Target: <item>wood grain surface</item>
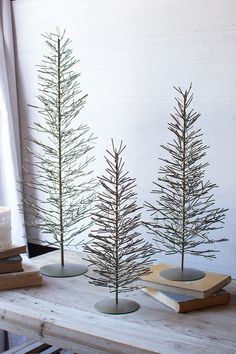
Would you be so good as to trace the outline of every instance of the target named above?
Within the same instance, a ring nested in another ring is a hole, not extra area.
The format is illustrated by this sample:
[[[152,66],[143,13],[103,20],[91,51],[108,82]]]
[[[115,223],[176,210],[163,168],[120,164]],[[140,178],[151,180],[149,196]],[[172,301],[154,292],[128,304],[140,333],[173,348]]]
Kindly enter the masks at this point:
[[[88,283],[88,279],[84,276],[70,278],[54,278],[44,277],[44,285],[40,288],[31,288],[0,292],[0,327],[14,333],[23,335],[82,354],[111,353],[141,354],[156,353],[175,354],[179,353],[230,354],[235,353],[236,343],[235,333],[236,321],[236,280],[225,288],[231,293],[231,299],[229,305],[182,314],[177,314],[139,290],[123,296],[133,299],[138,302],[141,306],[139,311],[126,315],[112,316],[99,313],[94,309],[94,303],[102,299],[112,297],[105,288],[95,287]],[[36,257],[33,261],[35,265],[39,266],[59,260],[59,253],[56,251],[42,256]],[[73,262],[81,262],[81,254],[68,251],[65,260]]]

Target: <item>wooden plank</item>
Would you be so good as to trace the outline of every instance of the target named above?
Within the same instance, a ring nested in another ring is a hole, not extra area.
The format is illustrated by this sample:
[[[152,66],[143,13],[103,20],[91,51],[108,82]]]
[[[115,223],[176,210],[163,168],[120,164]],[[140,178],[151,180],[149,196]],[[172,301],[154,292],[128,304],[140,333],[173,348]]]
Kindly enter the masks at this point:
[[[19,344],[19,345],[4,352],[4,354],[14,354],[18,351],[22,349],[35,342],[36,341],[30,340],[28,340],[23,343]]]
[[[14,328],[20,328],[21,332],[26,335],[34,334],[40,339],[51,344],[59,343],[63,348],[84,353],[83,348],[87,346],[98,349],[102,352],[129,353],[158,353],[159,351],[165,353],[183,353],[183,351],[201,353],[204,349],[204,353],[223,353],[230,353],[234,344],[227,340],[216,338],[212,339],[210,335],[205,334],[205,338],[196,336],[195,332],[188,335],[177,333],[175,328],[168,328],[168,332],[165,326],[153,327],[146,322],[145,326],[130,322],[126,323],[122,319],[84,312],[60,305],[55,305],[46,301],[33,298],[29,296],[21,295],[20,299],[13,291],[10,295],[0,295],[0,305],[8,309],[4,311],[0,311],[2,322],[12,324]],[[214,350],[217,346],[218,351]]]
[[[49,348],[41,352],[41,354],[56,354],[61,353],[61,351],[62,349],[58,347],[52,346],[54,347],[49,347]]]
[[[114,319],[107,317],[108,323],[104,324],[104,317],[98,314],[94,315],[84,311],[75,310],[69,307],[55,305],[46,301],[22,295],[19,302],[17,294],[12,291],[11,296],[2,294],[0,296],[0,302],[2,307],[3,303],[8,309],[0,313],[2,319],[2,323],[11,323],[16,328],[20,328],[28,336],[32,331],[40,338],[46,342],[51,344],[53,338],[53,344],[58,343],[64,348],[78,352],[84,353],[83,347],[90,346],[103,352],[110,347],[116,353],[156,353],[155,346],[150,340],[149,334],[147,332],[147,338],[144,336],[137,341],[136,335],[137,327],[129,326],[125,329],[123,324],[114,323]],[[110,329],[109,334],[107,324]]]
[[[57,347],[53,347],[45,343],[37,342],[31,340],[27,340],[19,345],[4,352],[3,354],[32,354],[36,353],[49,354],[56,354],[61,352],[62,350],[61,348]]]
[[[135,354],[161,353],[170,354],[185,353],[226,354],[232,354],[236,346],[235,332],[231,330],[236,326],[236,281],[232,282],[227,288],[231,295],[231,300],[228,305],[220,308],[193,312],[186,315],[176,314],[141,291],[137,291],[125,296],[132,298],[139,302],[141,306],[140,310],[131,314],[119,316],[112,316],[99,313],[94,309],[94,303],[102,298],[109,297],[108,290],[90,285],[86,277],[81,277],[59,279],[53,278],[44,278],[44,286],[40,288],[31,288],[0,292],[0,312],[1,320],[0,327],[15,333],[22,334],[34,339],[75,352],[82,354],[100,354],[104,353]],[[57,251],[37,258],[34,263],[38,266],[55,261],[59,255]],[[72,262],[80,262],[80,254],[71,252],[65,256]]]
[[[20,350],[15,352],[15,354],[35,354],[40,353],[51,346],[47,345],[49,344],[39,342],[35,342]]]
[[[49,345],[44,343],[32,341],[29,340],[24,343],[22,343],[19,345],[9,350],[4,352],[4,354],[34,354],[42,352],[50,347]]]

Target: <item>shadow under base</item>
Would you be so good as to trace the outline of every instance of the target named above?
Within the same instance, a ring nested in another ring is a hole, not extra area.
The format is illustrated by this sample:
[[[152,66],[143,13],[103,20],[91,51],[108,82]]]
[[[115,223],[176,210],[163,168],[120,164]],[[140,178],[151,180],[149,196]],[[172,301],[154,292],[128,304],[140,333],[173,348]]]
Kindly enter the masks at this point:
[[[121,314],[125,314],[133,312],[139,309],[140,305],[134,301],[126,299],[119,299],[118,305],[117,303],[116,305],[115,299],[106,299],[98,302],[95,305],[96,310],[103,313],[116,315]]]
[[[196,269],[190,268],[185,268],[182,272],[181,268],[169,268],[160,272],[160,276],[166,279],[176,281],[191,281],[198,280],[204,277],[205,275],[206,274],[202,271]]]
[[[52,264],[46,265],[40,268],[40,273],[45,276],[54,277],[72,277],[77,276],[83,274],[87,272],[88,268],[86,265],[68,263],[63,266],[60,264]]]

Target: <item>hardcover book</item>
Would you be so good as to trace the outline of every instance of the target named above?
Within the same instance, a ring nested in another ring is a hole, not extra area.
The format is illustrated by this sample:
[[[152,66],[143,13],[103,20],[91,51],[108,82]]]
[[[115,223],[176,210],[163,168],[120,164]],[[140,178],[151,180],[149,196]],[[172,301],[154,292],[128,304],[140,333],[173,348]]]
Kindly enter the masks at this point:
[[[22,257],[19,255],[15,255],[17,256],[13,256],[6,258],[0,259],[0,274],[5,273],[18,272],[23,271],[22,262]]]
[[[33,265],[31,263],[29,260],[25,261],[23,259],[23,270],[22,272],[18,272],[5,274],[0,274],[0,290],[7,290],[19,288],[29,287],[34,286],[38,286],[42,285],[43,278],[40,273],[38,269]]]
[[[147,275],[142,275],[138,284],[141,286],[145,286],[157,289],[161,291],[165,291],[177,294],[180,294],[197,298],[205,298],[216,293],[225,286],[230,283],[231,277],[227,275],[217,273],[209,272],[205,272],[206,276],[198,280],[192,281],[175,281],[166,279],[160,276],[160,272],[165,269],[174,267],[172,265],[161,263],[162,264],[155,265],[151,267],[152,273]]]
[[[143,288],[142,291],[151,296],[160,302],[176,311],[176,312],[181,313],[187,312],[214,306],[219,305],[224,305],[228,303],[230,298],[230,294],[225,290],[221,290],[215,294],[212,295],[206,298],[199,299],[184,295],[176,294],[173,293],[160,291],[156,289],[150,288]]]
[[[0,259],[1,259],[13,256],[24,253],[26,253],[26,246],[24,245],[19,246],[17,245],[11,245],[9,248],[5,249],[0,249]]]

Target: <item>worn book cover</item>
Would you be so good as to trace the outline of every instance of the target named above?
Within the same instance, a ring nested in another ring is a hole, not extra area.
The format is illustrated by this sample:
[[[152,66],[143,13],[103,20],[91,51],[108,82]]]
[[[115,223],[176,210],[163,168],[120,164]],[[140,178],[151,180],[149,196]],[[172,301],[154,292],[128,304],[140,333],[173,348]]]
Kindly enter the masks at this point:
[[[0,290],[6,290],[34,286],[38,286],[42,285],[42,282],[43,278],[40,273],[38,269],[29,261],[31,260],[25,259],[23,257],[22,267],[23,265],[23,271],[19,272],[0,274]]]
[[[0,283],[0,290],[8,290],[20,288],[32,287],[37,286],[41,286],[43,282],[43,277],[39,274],[35,275],[30,275],[24,278],[15,278],[5,279],[5,281]],[[16,274],[22,274],[21,272],[19,273],[13,273]]]
[[[22,258],[20,255],[16,255],[6,258],[0,259],[0,274],[5,273],[16,272],[23,271],[22,262]]]
[[[165,291],[177,294],[181,294],[194,297],[195,298],[204,298],[216,293],[225,286],[231,281],[231,277],[228,275],[210,272],[205,272],[206,276],[198,280],[192,281],[175,281],[166,279],[160,276],[160,272],[165,269],[174,267],[172,265],[161,263],[162,264],[155,265],[151,267],[151,274],[141,276],[138,285],[145,286],[155,288],[161,291]]]
[[[11,245],[9,248],[5,249],[0,249],[0,259],[6,258],[9,257],[20,254],[25,253],[26,253],[26,245],[20,245],[22,246],[16,245]]]
[[[176,312],[181,313],[187,312],[191,311],[205,308],[220,305],[224,305],[228,303],[230,298],[230,294],[225,290],[221,290],[215,294],[208,297],[199,299],[184,295],[167,292],[160,291],[156,289],[152,288],[143,288],[142,291],[151,296],[160,302],[176,311]]]

